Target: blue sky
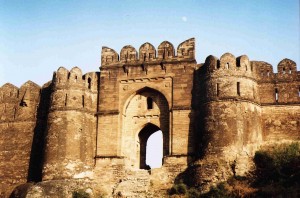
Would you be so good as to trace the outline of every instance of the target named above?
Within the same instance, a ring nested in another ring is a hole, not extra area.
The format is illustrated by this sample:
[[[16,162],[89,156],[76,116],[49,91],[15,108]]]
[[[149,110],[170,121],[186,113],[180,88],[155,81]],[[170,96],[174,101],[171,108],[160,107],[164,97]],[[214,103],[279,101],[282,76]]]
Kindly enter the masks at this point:
[[[84,72],[99,71],[101,47],[108,46],[119,52],[123,46],[130,44],[137,49],[145,42],[149,42],[157,47],[162,41],[167,40],[173,43],[176,47],[181,42],[192,37],[196,37],[196,56],[198,63],[204,62],[205,58],[211,54],[219,57],[226,52],[230,52],[236,56],[247,54],[251,60],[261,60],[271,63],[275,70],[278,62],[284,58],[289,58],[295,61],[299,71],[300,57],[299,48],[300,44],[299,33],[299,0],[233,0],[221,1],[217,0],[153,1],[134,0],[112,1],[66,1],[50,0],[30,1],[0,0],[0,86],[9,81],[18,87],[28,80],[32,80],[41,86],[51,79],[53,73],[60,65],[70,69],[74,66],[79,66]]]

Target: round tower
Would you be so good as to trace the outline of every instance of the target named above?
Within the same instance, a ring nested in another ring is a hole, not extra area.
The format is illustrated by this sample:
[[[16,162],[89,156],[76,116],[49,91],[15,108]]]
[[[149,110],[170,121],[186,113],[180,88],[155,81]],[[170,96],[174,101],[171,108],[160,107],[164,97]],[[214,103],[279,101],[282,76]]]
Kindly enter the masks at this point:
[[[218,180],[226,179],[226,175],[237,174],[241,175],[247,171],[250,167],[248,162],[251,156],[262,140],[260,99],[258,93],[257,73],[246,55],[235,58],[231,53],[226,53],[219,59],[213,56],[208,56],[204,64],[199,70],[198,81],[200,87],[199,96],[200,101],[198,104],[200,126],[196,127],[201,129],[200,134],[200,154],[203,160],[207,160],[210,162],[203,163],[208,166],[205,171],[201,168],[199,178],[211,180],[210,176],[217,172]],[[228,167],[228,170],[217,170],[221,162],[224,167]]]
[[[94,164],[96,132],[96,119],[95,115],[97,108],[97,97],[98,77],[98,73],[89,73],[83,76],[81,71],[78,67],[74,67],[70,72],[61,66],[54,75],[53,78],[53,88],[51,96],[51,100],[46,137],[45,156],[43,170],[43,180],[59,179],[78,178],[92,177],[92,169]]]

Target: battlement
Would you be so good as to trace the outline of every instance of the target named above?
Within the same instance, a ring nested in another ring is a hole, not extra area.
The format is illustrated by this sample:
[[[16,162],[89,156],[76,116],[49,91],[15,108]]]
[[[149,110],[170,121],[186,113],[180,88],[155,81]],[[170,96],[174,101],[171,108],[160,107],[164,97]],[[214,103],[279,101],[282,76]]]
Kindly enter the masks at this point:
[[[53,78],[52,80],[54,84],[56,89],[67,87],[72,87],[72,89],[84,89],[89,90],[93,92],[97,92],[98,82],[98,76],[96,72],[90,72],[83,75],[81,69],[78,67],[73,67],[70,71],[63,67],[61,67],[53,74]]]
[[[40,93],[41,87],[31,81],[28,81],[19,88],[11,84],[7,83],[0,88],[0,113],[1,111],[0,121],[24,120],[28,120],[35,119],[36,112],[38,103],[39,103]],[[28,112],[32,112],[31,114]]]
[[[216,56],[211,55],[207,57],[204,64],[199,66],[202,67],[202,71],[209,75],[214,74],[219,75],[217,74],[228,75],[236,75],[254,78],[255,79],[261,82],[267,82],[284,81],[288,82],[300,80],[299,79],[300,72],[297,69],[295,62],[291,60],[286,58],[279,62],[278,67],[278,73],[273,73],[273,66],[267,62],[261,61],[250,61],[247,55],[243,55],[236,58],[235,56],[230,53],[224,53],[219,60]]]
[[[101,66],[108,66],[118,64],[124,64],[128,63],[133,64],[141,64],[145,62],[164,61],[180,60],[189,59],[195,59],[195,39],[191,38],[179,44],[177,48],[177,56],[175,53],[175,49],[172,43],[165,41],[159,45],[157,50],[153,45],[147,42],[141,45],[139,49],[139,54],[136,49],[130,45],[124,46],[121,50],[120,55],[114,50],[110,48],[106,47],[102,47],[101,58]]]

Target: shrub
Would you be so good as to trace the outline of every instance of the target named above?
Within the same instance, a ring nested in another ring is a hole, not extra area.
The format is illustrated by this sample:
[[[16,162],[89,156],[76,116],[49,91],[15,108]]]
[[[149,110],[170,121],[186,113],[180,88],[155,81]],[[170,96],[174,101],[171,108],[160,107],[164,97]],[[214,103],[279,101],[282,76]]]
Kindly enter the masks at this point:
[[[298,174],[299,176],[300,166],[300,147],[299,143],[293,143],[289,145],[284,145],[274,146],[274,148],[255,152],[254,161],[256,165],[256,169],[257,185],[266,185],[275,182],[287,182],[287,180],[290,180]]]
[[[201,194],[198,190],[194,188],[190,188],[188,191],[188,198],[199,198]]]
[[[289,145],[278,145],[271,148],[256,152],[255,154],[254,161],[256,165],[255,178],[254,186],[258,188],[256,195],[259,196],[271,197],[276,195],[287,196],[291,197],[297,193],[297,188],[299,184],[300,178],[300,147],[299,143],[293,143]]]
[[[186,194],[187,192],[187,188],[185,184],[183,183],[178,183],[180,184],[176,184],[169,190],[169,194],[172,195],[178,194],[179,195]]]
[[[177,186],[173,186],[170,190],[169,188],[169,195],[172,195],[177,194]]]
[[[186,185],[182,183],[180,183],[179,185],[178,183],[177,190],[178,194],[186,194],[187,190]]]
[[[214,197],[215,198],[229,198],[233,196],[230,196],[230,193],[227,188],[228,184],[224,182],[219,183],[216,187],[211,187],[210,191],[202,195],[201,197],[206,198]]]
[[[90,198],[90,195],[86,192],[85,191],[80,189],[81,190],[74,191],[72,194],[72,198]]]

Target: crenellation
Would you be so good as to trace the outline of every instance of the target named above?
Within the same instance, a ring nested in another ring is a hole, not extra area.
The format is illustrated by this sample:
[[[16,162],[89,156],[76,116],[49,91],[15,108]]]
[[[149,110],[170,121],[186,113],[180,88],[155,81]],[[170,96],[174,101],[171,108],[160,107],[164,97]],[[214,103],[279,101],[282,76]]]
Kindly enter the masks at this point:
[[[185,41],[178,45],[177,50],[177,56],[178,58],[182,58],[195,59],[195,40],[196,39],[192,38],[190,39],[189,39]]]
[[[283,76],[287,76],[284,74],[293,74],[297,72],[297,70],[296,63],[293,61],[289,59],[286,58],[282,60],[278,63],[277,70],[279,75],[280,73]]]
[[[171,43],[167,41],[163,41],[158,47],[158,59],[166,60],[171,59],[174,57],[175,57],[175,49],[172,43]]]
[[[82,85],[82,72],[80,68],[76,66],[77,67],[73,67],[70,71],[68,75],[68,80],[70,85],[73,86],[71,85],[77,86],[75,85],[80,86]]]
[[[129,62],[134,62],[138,60],[138,56],[137,56],[138,54],[135,48],[130,45],[128,45],[124,46],[121,50],[120,55],[120,62],[126,63]]]
[[[235,173],[244,176],[251,168],[251,161],[254,154],[260,147],[268,144],[292,141],[299,142],[300,136],[299,114],[300,110],[300,73],[296,68],[296,63],[288,59],[283,59],[278,65],[278,73],[274,73],[272,65],[262,61],[251,61],[246,54],[236,57],[230,53],[225,53],[219,58],[211,55],[206,58],[204,63],[197,64],[195,57],[195,39],[191,38],[178,45],[176,52],[172,43],[164,41],[156,48],[148,42],[141,45],[138,52],[133,46],[127,45],[122,48],[119,55],[114,49],[102,47],[100,71],[83,74],[79,67],[74,67],[70,70],[60,66],[53,74],[53,79],[40,87],[29,80],[19,88],[8,83],[0,87],[0,160],[6,163],[0,163],[0,196],[8,197],[15,187],[25,182],[36,182],[19,186],[14,192],[32,193],[38,197],[53,197],[58,188],[71,198],[71,189],[89,185],[91,191],[105,191],[109,197],[122,196],[144,197],[153,193],[165,191],[187,174],[193,185],[205,191],[218,182],[224,181],[233,175],[232,162],[236,162]],[[162,167],[154,169],[148,166],[146,150],[148,138],[158,130],[162,131]],[[34,189],[40,189],[41,194],[34,194]]]
[[[155,47],[151,44],[147,42],[147,43],[142,44],[139,49],[139,60],[145,62],[151,61],[156,59],[156,51]]]
[[[227,53],[223,54],[220,58],[220,68],[223,69],[231,70],[235,70],[236,66],[237,68],[236,60],[235,56],[230,53]]]
[[[102,47],[101,56],[101,65],[109,65],[113,63],[117,63],[119,61],[119,57],[118,53],[114,50],[110,48],[106,47]]]

